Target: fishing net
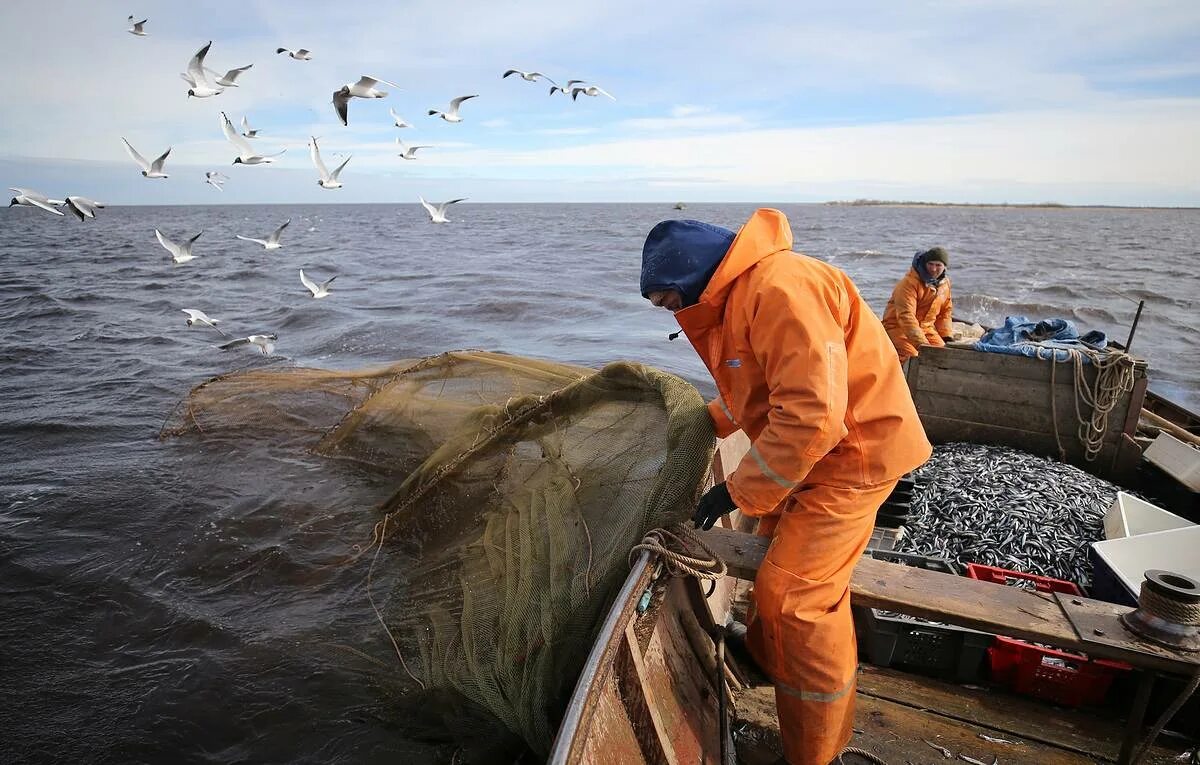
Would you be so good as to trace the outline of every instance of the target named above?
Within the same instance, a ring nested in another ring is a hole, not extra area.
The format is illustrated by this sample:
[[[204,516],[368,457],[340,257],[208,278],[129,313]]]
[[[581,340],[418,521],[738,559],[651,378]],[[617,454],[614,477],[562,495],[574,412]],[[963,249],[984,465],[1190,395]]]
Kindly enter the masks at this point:
[[[164,435],[263,435],[363,469],[375,482],[390,477],[387,499],[364,508],[376,520],[374,539],[357,560],[368,572],[367,596],[396,649],[398,669],[427,691],[452,695],[474,710],[483,709],[540,756],[548,753],[558,720],[609,601],[626,574],[628,550],[650,529],[682,520],[692,511],[715,444],[710,419],[698,391],[675,376],[627,361],[592,369],[485,352],[457,352],[355,373],[307,369],[263,369],[224,376],[195,388],[164,429]],[[406,567],[399,586],[372,593],[369,575],[390,565]]]

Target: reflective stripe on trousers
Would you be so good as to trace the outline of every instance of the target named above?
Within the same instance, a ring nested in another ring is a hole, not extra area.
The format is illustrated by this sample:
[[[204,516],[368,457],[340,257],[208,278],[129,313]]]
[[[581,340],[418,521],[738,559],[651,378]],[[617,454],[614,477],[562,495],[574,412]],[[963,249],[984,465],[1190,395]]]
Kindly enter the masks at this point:
[[[869,487],[853,488],[806,485],[789,497],[781,512],[767,556],[759,570],[753,590],[754,617],[748,636],[749,650],[774,683],[785,755],[790,765],[827,765],[849,741],[852,730],[857,653],[849,604],[849,583],[853,570],[869,539],[877,510],[895,486],[895,480]]]

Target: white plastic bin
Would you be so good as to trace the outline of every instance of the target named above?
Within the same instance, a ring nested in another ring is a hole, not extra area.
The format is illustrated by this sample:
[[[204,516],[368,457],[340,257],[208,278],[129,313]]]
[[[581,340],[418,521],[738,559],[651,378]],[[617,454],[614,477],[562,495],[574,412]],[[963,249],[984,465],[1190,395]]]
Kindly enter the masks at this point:
[[[1100,559],[1097,563],[1097,569],[1102,564],[1134,595],[1140,592],[1145,570],[1159,569],[1181,574],[1200,580],[1200,526],[1192,525],[1187,527],[1092,543],[1092,549]]]
[[[1193,492],[1200,492],[1200,450],[1193,447],[1165,432],[1161,432],[1157,438],[1146,448],[1143,457],[1163,470]]]
[[[1116,498],[1104,516],[1105,539],[1110,540],[1175,529],[1194,525],[1188,520],[1164,510],[1152,504],[1124,492],[1118,492]]]

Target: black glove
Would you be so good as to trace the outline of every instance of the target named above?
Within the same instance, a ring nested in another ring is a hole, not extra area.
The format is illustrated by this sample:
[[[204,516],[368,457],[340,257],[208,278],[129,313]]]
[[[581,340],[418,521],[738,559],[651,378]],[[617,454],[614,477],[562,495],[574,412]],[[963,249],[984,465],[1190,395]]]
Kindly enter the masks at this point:
[[[942,340],[946,343],[950,343],[955,342],[954,338],[949,336],[942,336]]]
[[[697,509],[693,517],[694,529],[710,530],[718,519],[734,510],[736,506],[724,482],[715,485],[703,495],[699,501]]]

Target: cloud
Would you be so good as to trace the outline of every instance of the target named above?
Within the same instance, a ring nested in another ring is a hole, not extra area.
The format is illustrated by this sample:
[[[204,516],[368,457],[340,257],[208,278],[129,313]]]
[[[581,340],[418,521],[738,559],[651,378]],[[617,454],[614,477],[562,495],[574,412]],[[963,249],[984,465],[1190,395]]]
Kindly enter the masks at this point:
[[[743,9],[718,2],[671,0],[649,6],[623,0],[564,8],[554,0],[532,0],[517,6],[464,0],[450,26],[441,0],[419,0],[401,6],[308,0],[217,0],[200,17],[164,3],[150,18],[145,39],[126,34],[125,13],[87,0],[0,4],[0,67],[13,75],[0,80],[0,157],[108,161],[115,172],[136,172],[120,147],[123,135],[146,153],[173,145],[168,167],[227,167],[233,154],[221,136],[216,114],[249,115],[265,150],[289,149],[269,173],[292,171],[310,183],[306,141],[316,134],[330,153],[355,154],[345,178],[441,175],[492,184],[508,178],[523,195],[533,180],[619,190],[624,179],[643,178],[628,193],[645,195],[648,183],[726,183],[729,189],[838,189],[862,186],[924,193],[993,195],[1009,189],[1067,189],[1079,198],[1107,192],[1135,202],[1139,193],[1197,199],[1195,135],[1200,129],[1193,101],[1200,63],[1194,42],[1200,3],[1151,0],[1141,5],[1021,0],[921,4],[852,0],[836,7]],[[253,63],[239,87],[209,100],[188,99],[179,76],[193,52],[211,38],[214,70]],[[499,76],[508,67],[543,70],[560,82],[578,76],[600,84],[619,101],[549,97],[545,86]],[[352,101],[349,128],[337,123],[330,101],[332,90],[366,73],[399,85],[386,100]],[[464,107],[465,123],[450,126],[424,114],[462,93],[481,94]],[[395,159],[397,132],[409,143],[435,145],[416,163]],[[315,59],[300,63],[273,52],[277,46],[310,48]],[[415,130],[395,131],[387,108],[414,119]],[[14,185],[36,185],[38,163],[21,163],[32,178],[11,179]],[[134,185],[128,190],[154,202],[164,192]]]

